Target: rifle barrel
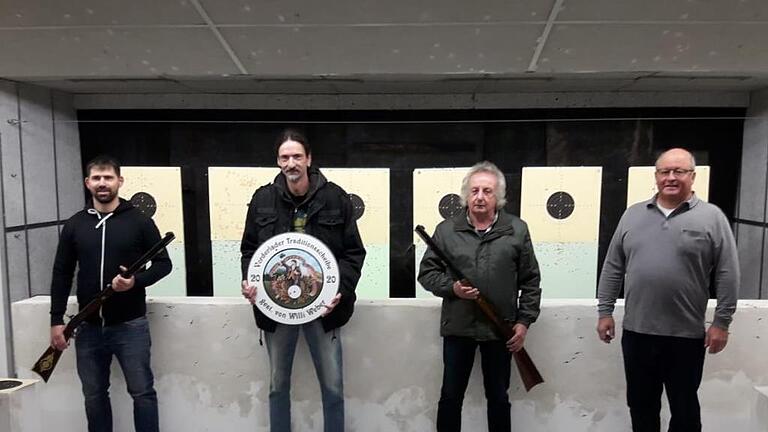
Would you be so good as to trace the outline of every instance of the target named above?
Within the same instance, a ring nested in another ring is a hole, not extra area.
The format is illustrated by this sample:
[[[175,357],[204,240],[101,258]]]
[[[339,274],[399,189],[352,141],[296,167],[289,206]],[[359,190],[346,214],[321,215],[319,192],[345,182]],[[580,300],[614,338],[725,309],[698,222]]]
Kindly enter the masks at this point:
[[[525,349],[526,348],[522,348],[518,351],[513,353],[514,359],[526,391],[528,391],[536,385],[544,382],[543,378],[532,360]],[[437,245],[422,225],[417,225],[415,231],[426,244],[429,248],[445,265],[457,280],[463,280],[473,286],[476,286],[465,277],[464,273],[457,267]],[[513,328],[500,318],[492,304],[482,295],[478,295],[474,300],[478,306],[486,316],[496,327],[499,332],[508,340],[515,334]]]
[[[105,301],[115,293],[110,284],[109,284],[77,314],[71,318],[65,327],[63,333],[66,341],[73,337],[79,325],[89,317],[97,312]],[[175,237],[174,232],[167,232],[163,238],[129,266],[127,270],[121,273],[122,277],[130,278],[166,247]],[[62,353],[63,352],[51,346],[50,345],[33,366],[32,371],[37,372],[46,383],[49,379]]]

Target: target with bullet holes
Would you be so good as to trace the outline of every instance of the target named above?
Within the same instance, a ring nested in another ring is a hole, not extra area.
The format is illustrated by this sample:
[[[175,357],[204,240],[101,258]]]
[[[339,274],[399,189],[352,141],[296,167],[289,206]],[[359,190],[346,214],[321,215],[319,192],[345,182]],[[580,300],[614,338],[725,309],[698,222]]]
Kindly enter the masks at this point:
[[[443,219],[449,219],[463,212],[463,207],[461,204],[461,200],[459,195],[452,193],[443,196],[440,200],[438,204],[438,211]]]
[[[529,167],[523,169],[521,195],[521,218],[527,222],[542,276],[542,295],[551,298],[593,298],[596,281],[602,168],[598,167]]]
[[[209,167],[208,171],[214,287],[214,293],[218,296],[240,296],[240,246],[248,205],[255,190],[273,181],[279,170],[273,167],[252,168],[240,167]],[[343,188],[348,195],[352,205],[352,213],[367,252],[356,294],[362,299],[380,299],[389,297],[389,169],[377,169],[321,168],[321,172],[328,180]]]
[[[547,213],[552,217],[560,220],[565,219],[573,213],[575,204],[573,197],[565,191],[559,191],[551,194],[546,203]]]
[[[343,188],[349,195],[353,209],[353,218],[355,219],[366,250],[366,256],[360,280],[357,286],[356,294],[362,299],[389,299],[390,210],[390,174],[389,169],[376,168],[325,168],[321,170],[328,180],[333,182]]]
[[[181,171],[179,167],[151,167],[123,166],[120,173],[124,179],[123,185],[120,189],[120,196],[128,200],[146,216],[152,218],[161,233],[174,232],[177,239],[166,248],[174,266],[170,274],[153,285],[148,289],[148,293],[153,296],[186,296],[186,274],[185,263],[183,209],[181,189]]]
[[[146,192],[138,192],[131,197],[130,202],[137,208],[146,216],[152,218],[155,214],[157,210],[157,203],[153,196]]]
[[[458,168],[422,168],[414,170],[413,177],[413,226],[420,225],[424,226],[427,232],[432,234],[439,223],[463,212],[459,193],[461,189],[462,180],[469,170],[468,166]],[[421,239],[414,233],[413,241],[414,247],[414,278],[418,275],[419,265],[426,250],[426,246]],[[415,294],[417,298],[432,298],[433,294],[425,290],[417,281]]]
[[[355,194],[348,194],[353,207],[353,216],[356,221],[360,219],[364,215],[365,211],[365,204],[362,198]]]

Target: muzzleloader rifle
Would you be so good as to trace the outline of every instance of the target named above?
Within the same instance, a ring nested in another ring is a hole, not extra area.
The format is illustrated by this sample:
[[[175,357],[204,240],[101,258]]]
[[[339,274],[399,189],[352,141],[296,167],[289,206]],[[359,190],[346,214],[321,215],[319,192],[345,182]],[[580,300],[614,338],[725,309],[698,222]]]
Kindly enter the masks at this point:
[[[75,334],[78,327],[90,316],[97,313],[101,307],[103,303],[115,293],[110,283],[102,291],[70,320],[65,327],[63,332],[65,340],[69,340]],[[171,232],[167,232],[164,237],[122,273],[121,271],[121,276],[125,278],[130,278],[142,268],[167,246],[176,236]],[[32,369],[35,372],[47,383],[61,356],[63,351],[57,349],[50,345],[37,361]]]
[[[544,382],[540,373],[525,349],[522,348],[518,351],[513,353],[513,357],[525,388],[527,392],[536,385]],[[496,327],[499,332],[504,336],[505,340],[511,339],[515,334],[513,326],[501,319],[492,304],[482,295],[478,295],[474,300],[478,306],[486,316]],[[414,230],[422,239],[432,251],[445,265],[456,280],[464,281],[477,288],[466,277],[434,242],[423,226],[419,225]]]

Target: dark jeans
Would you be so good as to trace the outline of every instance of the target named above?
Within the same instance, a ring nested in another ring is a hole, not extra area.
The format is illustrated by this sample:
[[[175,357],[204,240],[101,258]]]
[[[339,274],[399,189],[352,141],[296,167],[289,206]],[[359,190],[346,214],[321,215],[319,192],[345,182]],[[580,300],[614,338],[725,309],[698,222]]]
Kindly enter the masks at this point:
[[[151,343],[148,320],[144,317],[107,327],[85,323],[79,330],[75,339],[78,372],[82,385],[89,432],[109,432],[113,431],[111,405],[109,396],[110,376],[110,366],[113,354],[117,359],[123,372],[128,391],[133,399],[134,424],[136,432],[157,432],[159,429],[157,397],[153,384],[153,376],[150,366],[150,349]]]
[[[629,407],[634,432],[659,432],[662,386],[666,389],[671,415],[668,432],[701,432],[700,409],[697,392],[702,376],[705,352],[704,339],[697,339],[644,334],[623,330],[622,345],[627,386],[627,402]]]
[[[460,431],[463,400],[472,369],[476,350],[479,345],[481,356],[481,362],[487,407],[488,428],[490,432],[509,432],[511,428],[510,409],[508,393],[511,365],[511,354],[502,341],[479,342],[467,337],[446,336],[443,340],[443,353],[444,373],[437,417],[437,428],[438,432]]]

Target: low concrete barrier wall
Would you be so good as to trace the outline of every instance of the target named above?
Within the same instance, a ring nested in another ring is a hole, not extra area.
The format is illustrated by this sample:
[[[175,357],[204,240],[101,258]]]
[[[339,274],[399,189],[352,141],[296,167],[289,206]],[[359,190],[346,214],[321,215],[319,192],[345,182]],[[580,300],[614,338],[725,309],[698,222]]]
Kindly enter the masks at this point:
[[[260,345],[250,306],[239,298],[186,298],[150,298],[149,311],[153,341],[153,362],[160,405],[162,431],[268,431],[268,360],[265,347]],[[394,299],[358,302],[352,321],[340,331],[343,339],[347,431],[433,431],[442,373],[438,299]],[[613,432],[630,429],[624,394],[625,386],[619,340],[607,345],[597,340],[595,301],[544,300],[540,319],[530,330],[526,346],[547,381],[526,394],[517,375],[513,374],[510,393],[514,428],[528,432],[561,431]],[[768,301],[741,301],[727,349],[718,355],[707,355],[704,377],[700,391],[705,431],[755,431],[755,386],[768,386]],[[38,411],[45,431],[72,432],[86,430],[80,385],[74,367],[74,352],[66,352],[48,384],[37,383],[38,406],[26,405],[20,409]],[[34,378],[31,366],[47,345],[49,330],[49,297],[37,297],[12,304],[16,372],[20,378]],[[294,365],[292,397],[294,432],[323,430],[319,388],[305,342],[301,340]],[[477,360],[465,401],[463,424],[465,431],[487,431],[482,379]],[[114,361],[112,397],[116,432],[132,431],[132,406],[119,370]],[[622,308],[618,306],[616,319],[620,326]],[[70,302],[70,314],[76,310]]]

